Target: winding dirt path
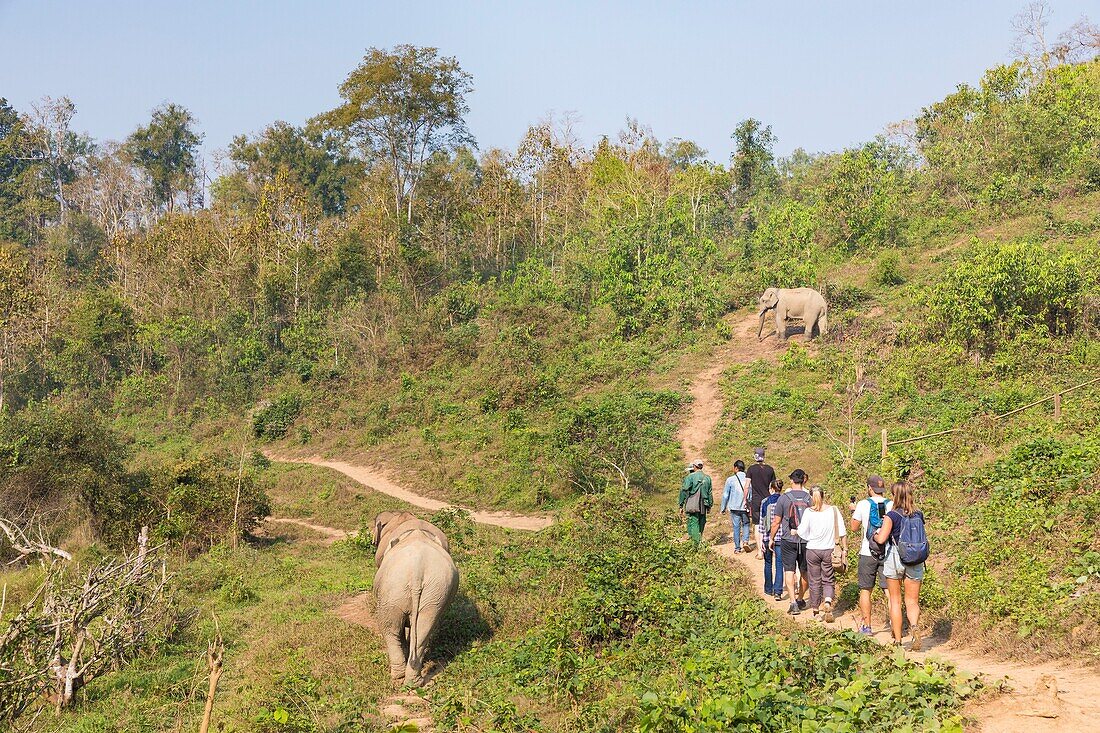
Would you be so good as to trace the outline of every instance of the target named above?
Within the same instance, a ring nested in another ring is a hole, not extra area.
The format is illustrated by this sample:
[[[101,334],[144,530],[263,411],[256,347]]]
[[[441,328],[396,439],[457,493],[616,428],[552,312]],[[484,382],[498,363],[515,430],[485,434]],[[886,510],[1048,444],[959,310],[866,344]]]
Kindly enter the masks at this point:
[[[313,531],[323,535],[322,544],[329,545],[333,544],[338,541],[354,537],[358,535],[358,531],[349,531],[312,523],[298,518],[286,517],[270,516],[264,521],[279,523],[296,525]]]
[[[453,508],[468,512],[472,520],[478,523],[513,529],[536,531],[550,526],[554,521],[552,517],[520,514],[498,511],[471,510],[417,494],[396,484],[379,468],[362,466],[339,461],[327,460],[318,456],[294,457],[265,452],[266,458],[278,462],[315,465],[331,469],[343,474],[367,487],[403,501],[417,507],[432,511]],[[292,521],[303,526],[310,526],[302,521],[279,518],[274,521]]]
[[[1045,733],[1100,731],[1100,676],[1092,669],[1071,667],[1062,663],[1018,664],[990,659],[953,646],[948,638],[931,637],[924,640],[924,651],[905,650],[906,656],[916,661],[938,658],[953,664],[958,668],[982,675],[988,682],[1004,681],[1009,689],[1002,695],[976,701],[965,711],[982,733],[1035,733],[1036,726],[1041,726]],[[686,459],[701,457],[706,462],[705,447],[714,436],[724,408],[718,383],[727,367],[762,359],[775,362],[783,347],[773,336],[758,343],[756,337],[756,315],[738,316],[732,323],[735,338],[715,351],[711,365],[695,376],[691,388],[693,400],[688,418],[678,434]],[[764,594],[761,562],[751,553],[735,553],[730,534],[732,530],[728,517],[720,517],[707,525],[707,537],[714,552],[744,568],[756,592],[780,613],[785,612],[788,602],[777,603]],[[858,609],[841,607],[831,628],[858,629]],[[873,625],[878,630],[873,639],[887,645],[891,635],[884,631],[885,619],[877,619]],[[817,623],[809,612],[788,618],[804,624]],[[721,485],[720,470],[707,462],[716,485]]]

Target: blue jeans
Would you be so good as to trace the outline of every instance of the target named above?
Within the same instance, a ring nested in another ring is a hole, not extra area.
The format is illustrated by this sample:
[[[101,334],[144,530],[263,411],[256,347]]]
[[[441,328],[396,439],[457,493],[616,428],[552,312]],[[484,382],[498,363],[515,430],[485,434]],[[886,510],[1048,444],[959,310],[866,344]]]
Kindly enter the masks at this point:
[[[764,562],[763,568],[765,593],[769,595],[781,594],[783,589],[783,566],[781,553],[778,547],[774,547],[765,541],[762,545]]]
[[[730,514],[733,530],[733,540],[737,551],[741,550],[743,544],[747,544],[750,539],[750,520],[748,511],[740,511],[730,510]]]

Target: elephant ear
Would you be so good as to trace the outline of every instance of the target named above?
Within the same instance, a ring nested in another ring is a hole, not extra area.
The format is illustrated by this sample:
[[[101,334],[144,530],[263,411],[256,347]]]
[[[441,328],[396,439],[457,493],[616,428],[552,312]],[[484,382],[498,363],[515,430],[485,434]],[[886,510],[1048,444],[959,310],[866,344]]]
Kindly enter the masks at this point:
[[[383,529],[392,519],[395,513],[390,511],[383,512],[376,516],[373,526],[373,544],[376,548],[380,540]]]

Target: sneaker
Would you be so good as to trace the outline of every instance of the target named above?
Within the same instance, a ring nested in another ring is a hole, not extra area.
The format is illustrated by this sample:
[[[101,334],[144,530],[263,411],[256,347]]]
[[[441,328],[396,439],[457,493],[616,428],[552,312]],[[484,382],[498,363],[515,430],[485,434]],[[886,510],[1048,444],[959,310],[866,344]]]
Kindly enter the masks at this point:
[[[778,602],[780,602],[784,599],[784,595],[781,591],[780,593],[776,593],[774,596],[774,600]]]
[[[766,587],[764,590],[764,594],[767,596],[773,596],[775,595],[774,590]]]
[[[797,602],[793,602],[790,606],[788,612],[789,615],[799,615],[801,612],[800,606]]]
[[[824,621],[827,623],[832,623],[834,620],[834,616],[832,608],[832,603],[827,600],[824,604]]]
[[[858,633],[867,637],[873,636],[874,632],[870,626],[864,624],[859,627]]]
[[[800,610],[804,610],[808,607],[808,602],[804,599],[798,599],[796,602]]]
[[[922,635],[919,626],[914,626],[912,629],[912,636],[911,651],[921,651],[922,647]]]

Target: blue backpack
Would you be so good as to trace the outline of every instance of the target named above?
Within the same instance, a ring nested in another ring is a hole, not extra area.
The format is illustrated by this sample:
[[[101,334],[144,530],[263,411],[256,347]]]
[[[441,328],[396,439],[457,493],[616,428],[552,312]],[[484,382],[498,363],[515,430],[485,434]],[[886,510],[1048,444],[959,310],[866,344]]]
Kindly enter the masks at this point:
[[[920,511],[916,511],[913,515],[906,517],[902,515],[897,543],[900,560],[905,565],[917,565],[926,561],[929,555],[929,543],[925,530],[924,517]]]
[[[870,503],[869,512],[869,517],[865,534],[868,541],[868,547],[872,557],[880,561],[884,560],[886,555],[886,546],[874,540],[874,535],[878,529],[882,527],[883,521],[885,514],[887,501],[879,502],[869,499]]]

